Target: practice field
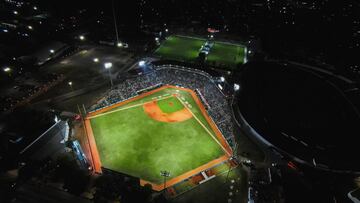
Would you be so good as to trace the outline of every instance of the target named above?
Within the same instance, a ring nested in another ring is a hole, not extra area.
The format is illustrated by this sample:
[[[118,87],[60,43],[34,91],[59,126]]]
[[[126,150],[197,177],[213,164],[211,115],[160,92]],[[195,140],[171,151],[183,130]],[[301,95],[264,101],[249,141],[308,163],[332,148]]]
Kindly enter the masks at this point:
[[[101,172],[102,167],[141,178],[142,184],[151,183],[154,190],[161,190],[163,179],[159,171],[168,170],[172,176],[168,178],[167,187],[222,162],[228,159],[232,153],[230,148],[213,122],[208,116],[204,108],[194,92],[190,90],[171,86],[164,86],[123,102],[114,105],[88,114],[85,122],[92,153],[94,168],[97,172]]]
[[[218,65],[222,65],[230,67],[234,67],[238,64],[242,64],[245,62],[246,58],[246,50],[244,46],[232,44],[223,43],[219,42],[215,42],[215,43],[210,52],[207,58],[207,61],[212,64],[214,62]]]
[[[205,44],[206,40],[204,39],[173,35],[168,37],[160,46],[155,52],[155,55],[159,56],[162,58],[182,61],[193,62],[196,60],[199,54],[201,47]],[[230,69],[234,69],[238,64],[242,64],[246,62],[246,47],[238,44],[227,43],[216,41],[214,41],[214,45],[212,46],[206,59],[206,63],[219,67]]]
[[[161,45],[155,52],[155,55],[163,57],[163,58],[190,62],[195,60],[198,56],[200,47],[205,43],[205,40],[203,39],[192,38],[179,36],[169,36]]]

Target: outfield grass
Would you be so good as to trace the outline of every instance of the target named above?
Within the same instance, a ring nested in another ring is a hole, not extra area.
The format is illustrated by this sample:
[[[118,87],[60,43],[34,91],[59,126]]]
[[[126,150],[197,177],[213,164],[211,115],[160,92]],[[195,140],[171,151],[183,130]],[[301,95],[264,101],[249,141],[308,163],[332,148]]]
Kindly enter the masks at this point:
[[[170,171],[172,178],[178,176],[209,162],[226,154],[221,147],[209,133],[215,135],[193,98],[188,92],[168,88],[155,93],[110,110],[112,113],[105,114],[90,119],[92,129],[101,161],[103,167],[116,171],[131,175],[156,184],[161,184],[163,179],[160,175],[160,170],[165,170]],[[181,122],[169,123],[161,122],[154,120],[144,113],[142,103],[149,101],[155,97],[164,96],[158,101],[158,105],[163,112],[172,113],[184,108],[183,104],[176,97],[172,96],[175,92],[192,106],[191,110],[198,119],[192,118]],[[205,130],[199,123],[200,121],[209,130]]]
[[[195,38],[180,36],[171,36],[167,38],[155,52],[155,55],[159,56],[166,59],[179,60],[181,61],[194,62],[198,56],[201,47],[206,41],[205,39]],[[245,63],[246,52],[246,48],[241,45],[226,43],[215,41],[213,46],[210,51],[207,57],[206,61],[208,64],[226,68],[230,69],[234,69],[239,64]]]

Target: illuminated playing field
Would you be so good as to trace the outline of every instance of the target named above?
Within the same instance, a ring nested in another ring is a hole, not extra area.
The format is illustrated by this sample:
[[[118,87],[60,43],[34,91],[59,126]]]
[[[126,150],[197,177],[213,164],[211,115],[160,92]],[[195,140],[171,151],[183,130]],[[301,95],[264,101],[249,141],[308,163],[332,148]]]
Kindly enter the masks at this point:
[[[205,39],[174,35],[168,37],[162,43],[159,48],[155,51],[155,55],[165,59],[169,59],[181,61],[191,62],[195,62],[199,54],[200,48],[206,41]],[[217,66],[225,67],[229,69],[233,69],[237,67],[237,65],[246,63],[246,47],[242,45],[238,44],[229,43],[214,41],[214,44],[206,58],[206,63]]]
[[[163,178],[159,175],[161,170],[168,170],[171,174],[167,186],[175,184],[180,181],[228,159],[231,154],[231,150],[211,119],[207,115],[201,103],[193,91],[186,89],[169,86],[165,86],[118,104],[90,113],[85,121],[89,139],[91,144],[94,167],[97,172],[101,172],[102,167],[141,178],[142,183],[150,182],[154,189],[161,190]]]

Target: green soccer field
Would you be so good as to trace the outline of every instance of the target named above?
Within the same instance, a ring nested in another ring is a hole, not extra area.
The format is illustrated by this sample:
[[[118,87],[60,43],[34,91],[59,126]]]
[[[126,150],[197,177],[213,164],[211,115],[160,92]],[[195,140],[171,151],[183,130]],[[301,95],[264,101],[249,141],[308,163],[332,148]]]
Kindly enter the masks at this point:
[[[237,64],[242,64],[244,63],[246,54],[245,53],[246,50],[244,46],[223,43],[219,42],[215,42],[215,43],[210,52],[207,58],[207,61],[212,64],[212,62],[214,62],[220,65],[224,65],[229,67],[232,68],[236,67]]]
[[[193,62],[197,59],[201,46],[207,41],[204,39],[187,37],[183,36],[178,36],[174,35],[168,37],[160,46],[155,52],[154,54],[161,57],[165,59],[169,59],[182,61]],[[238,64],[242,64],[246,62],[246,47],[241,45],[236,44],[226,43],[215,41],[213,46],[210,51],[206,59],[206,63],[220,67],[231,69],[235,69]]]
[[[187,92],[172,88],[167,88],[131,102],[90,118],[91,126],[99,153],[102,166],[109,169],[131,175],[156,184],[161,184],[164,178],[160,175],[160,171],[165,170],[170,171],[172,178],[176,177],[205,164],[226,154],[225,152],[217,139],[216,135],[205,118],[191,95]],[[173,113],[183,109],[186,104],[194,116],[185,121],[169,123],[157,121],[147,115],[144,111],[143,103],[156,99],[157,104],[163,113]]]
[[[155,55],[160,56],[164,58],[169,59],[184,61],[190,61],[188,62],[194,61],[198,57],[199,51],[201,47],[205,42],[205,40],[203,39],[192,38],[179,36],[169,36],[155,52]]]

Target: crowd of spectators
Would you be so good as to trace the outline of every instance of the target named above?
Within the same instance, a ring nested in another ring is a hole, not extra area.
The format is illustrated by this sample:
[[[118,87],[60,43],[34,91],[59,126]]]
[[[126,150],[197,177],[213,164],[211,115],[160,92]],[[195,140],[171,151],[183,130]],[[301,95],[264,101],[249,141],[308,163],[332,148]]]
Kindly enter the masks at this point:
[[[233,125],[230,106],[226,98],[216,84],[212,76],[205,72],[199,70],[186,68],[182,66],[168,65],[162,65],[158,66],[155,66],[152,72],[134,77],[128,78],[118,84],[104,95],[105,96],[90,108],[90,112],[128,99],[137,96],[139,92],[150,87],[157,87],[162,84],[166,84],[179,86],[191,89],[202,95],[202,102],[204,102],[207,107],[208,113],[224,136],[229,144],[234,147],[235,142],[233,132]]]

